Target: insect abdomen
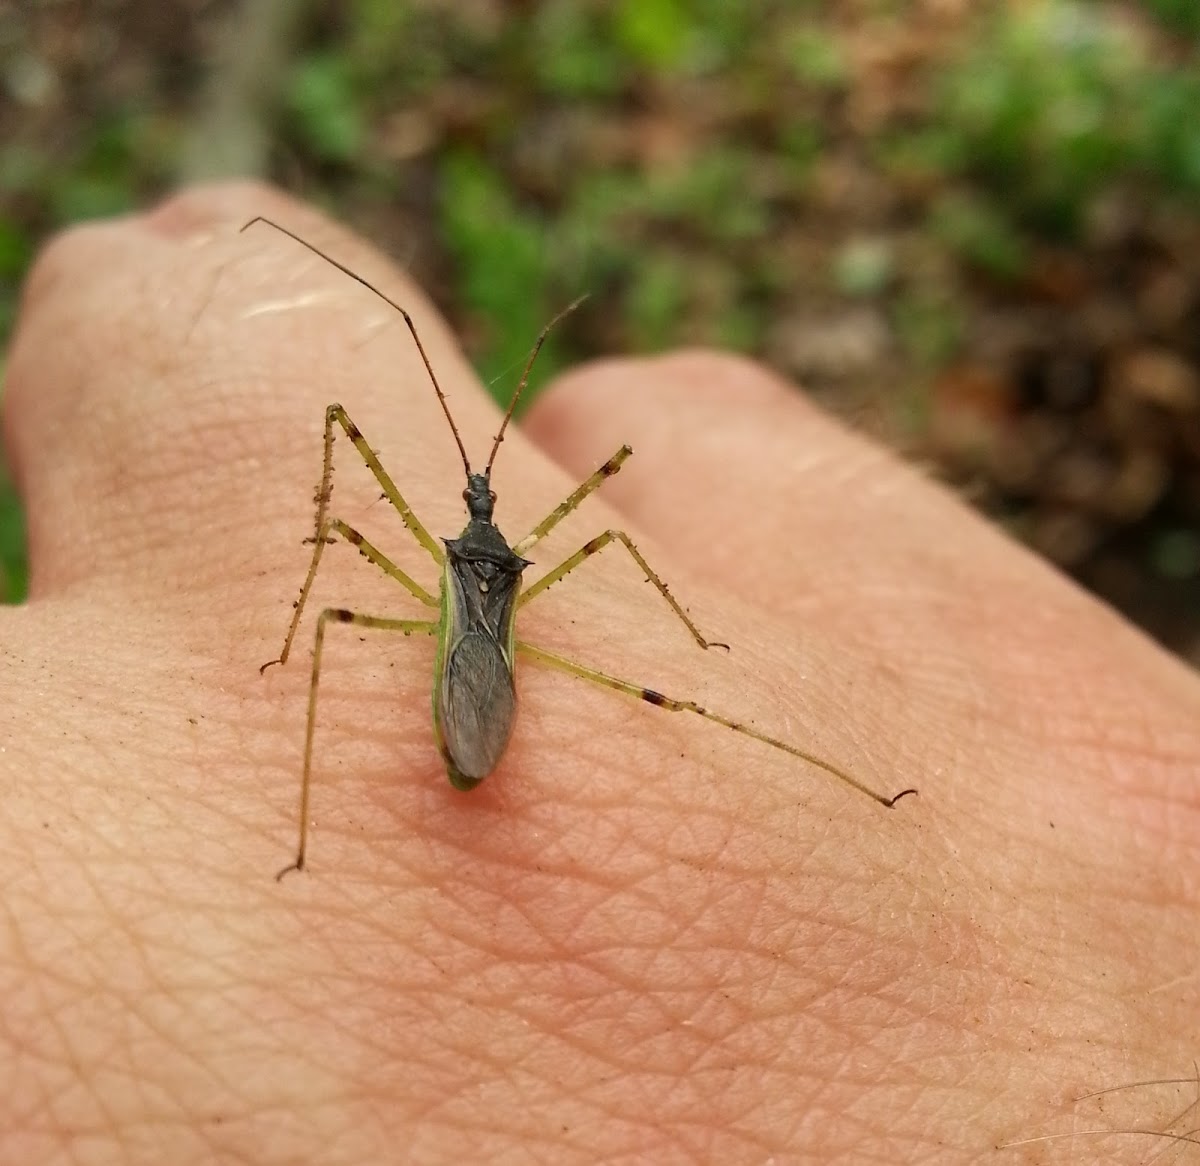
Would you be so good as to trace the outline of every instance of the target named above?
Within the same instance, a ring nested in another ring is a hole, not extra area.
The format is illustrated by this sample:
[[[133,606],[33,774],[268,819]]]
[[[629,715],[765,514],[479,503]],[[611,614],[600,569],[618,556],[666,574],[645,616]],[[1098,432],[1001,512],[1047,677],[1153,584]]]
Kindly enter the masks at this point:
[[[516,708],[515,690],[510,666],[497,642],[486,633],[470,631],[450,646],[442,670],[439,700],[435,701],[435,726],[451,784],[461,790],[471,790],[496,767],[507,745],[513,726]]]

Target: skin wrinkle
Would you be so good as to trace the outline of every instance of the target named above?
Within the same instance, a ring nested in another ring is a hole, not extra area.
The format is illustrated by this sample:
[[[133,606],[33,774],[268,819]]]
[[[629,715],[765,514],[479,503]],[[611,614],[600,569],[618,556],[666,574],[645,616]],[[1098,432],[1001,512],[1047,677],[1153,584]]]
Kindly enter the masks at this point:
[[[132,1059],[126,1070],[114,1065],[113,1052],[121,1048],[121,1042],[129,1040],[131,1051],[135,1049],[140,1039],[126,1024],[126,1031],[116,1033],[105,1045],[82,1051],[77,1038],[67,1036],[80,1031],[79,1020],[96,1011],[100,1003],[95,997],[95,987],[79,1017],[65,1016],[63,1022],[63,1037],[66,1047],[74,1050],[75,1070],[74,1081],[91,1081],[90,1093],[101,1101],[106,1097],[121,1097],[123,1107],[128,1107],[131,1114],[154,1112],[154,1106],[146,1107],[147,1098],[134,1095],[119,1084],[124,1076],[134,1081],[137,1077],[136,1060]],[[151,996],[131,983],[123,989],[113,989],[110,1005],[105,1010],[115,1017],[126,1017],[133,1025],[135,1030],[146,1030],[148,1025],[147,1009]],[[102,1123],[110,1128],[117,1128],[125,1124],[111,1107],[104,1111]],[[138,1007],[130,1009],[132,999],[138,1000]],[[153,1034],[153,1025],[148,1029]]]
[[[553,1164],[575,1162],[586,1163],[594,1160],[595,1147],[601,1140],[608,1145],[636,1144],[630,1138],[621,1139],[624,1126],[617,1114],[602,1114],[593,1122],[593,1137],[578,1137],[580,1122],[572,1120],[563,1134],[558,1122],[538,1127],[540,1135],[535,1142],[523,1131],[514,1133],[489,1127],[475,1110],[467,1110],[464,1117],[455,1117],[440,1125],[421,1125],[408,1150],[414,1161],[469,1160],[482,1144],[487,1146],[488,1161],[497,1163],[543,1161]],[[565,1156],[569,1147],[569,1138],[576,1138],[583,1143],[583,1149],[570,1157]],[[629,1160],[614,1154],[607,1159],[614,1162]]]
[[[55,1094],[78,1088],[77,1078],[60,1073],[56,1081],[51,1074],[63,1068],[61,1058],[55,1053],[44,1053],[29,1041],[21,1039],[21,1029],[6,1019],[5,1026],[9,1049],[13,1051],[10,1078],[4,1093],[11,1110],[9,1121],[12,1126],[29,1130],[33,1127],[49,1130],[56,1124],[48,1118],[54,1111],[53,1101]],[[55,1025],[53,1014],[47,1008],[49,1025]]]
[[[507,933],[511,933],[511,928],[505,928],[505,932]],[[499,955],[498,952],[490,952],[490,955]]]
[[[489,1092],[494,1092],[501,1082],[521,1099],[514,1108],[516,1117],[510,1132],[518,1137],[522,1134],[537,1136],[537,1122],[532,1120],[540,1099],[554,1095],[557,1084],[570,1089],[570,1082],[557,1083],[536,1072],[522,1073],[519,1066],[497,1058],[487,1075],[469,1073],[452,1081],[421,1114],[423,1120],[443,1125],[446,1129],[469,1128],[477,1119],[472,1116],[476,1109],[486,1109],[485,1101]]]
[[[1091,767],[1114,779],[1129,774],[1145,773],[1146,764],[1161,771],[1164,781],[1154,783],[1151,792],[1143,792],[1146,782],[1122,781],[1118,783],[1137,796],[1149,798],[1156,796],[1173,810],[1193,810],[1195,802],[1194,789],[1188,782],[1178,783],[1179,792],[1167,781],[1191,755],[1182,734],[1179,746],[1150,737],[1155,728],[1147,719],[1144,738],[1136,742],[1125,740],[1120,745],[1099,743],[1071,725],[1057,732],[1057,726],[1047,725],[1047,744],[1058,748],[1068,755],[1077,755],[1086,759]],[[1172,813],[1159,815],[1162,820],[1171,821]],[[1179,840],[1185,842],[1194,835],[1189,833]]]
[[[75,1081],[87,1080],[89,1076],[83,1063],[76,1061],[74,1076]],[[63,1046],[68,1048],[72,1046],[65,1031],[60,1031],[60,1036]],[[93,892],[99,892],[103,886],[102,881],[93,884]],[[85,951],[90,950],[90,945],[85,941],[81,948]],[[112,1118],[111,1114],[105,1119],[111,1122]],[[115,1013],[119,1014],[120,1010]]]
[[[614,1122],[618,1122],[632,1131],[641,1131],[636,1140],[643,1142],[653,1127],[633,1122],[621,1112],[620,1108],[603,1099],[588,1103],[596,1121],[604,1126],[605,1130],[611,1129]],[[673,1125],[671,1142],[684,1143],[689,1141],[684,1124],[678,1122]],[[667,1097],[667,1104],[674,1108],[678,1107],[671,1104],[671,1099]],[[571,1125],[577,1128],[578,1120],[574,1120]],[[536,1113],[536,1106],[534,1106],[534,1117]]]
[[[673,1130],[674,1138],[699,1161],[728,1161],[732,1155],[747,1156],[752,1150],[765,1156],[771,1152],[774,1139],[766,1139],[744,1120],[752,1115],[736,1104],[731,1104],[731,1098],[737,1091],[738,1075],[730,1072],[715,1074],[711,1089],[701,1091],[695,1090],[695,1083],[689,1081],[689,1092],[720,1100],[720,1108],[716,1110],[693,1097],[691,1105],[683,1107],[689,1116],[676,1119]]]
[[[1047,709],[1026,712],[1019,727],[1024,734],[1036,736],[1037,742],[1048,750],[1057,749],[1076,765],[1083,759],[1098,776],[1119,777],[1131,762],[1152,762],[1177,764],[1193,753],[1197,740],[1185,730],[1180,731],[1179,722],[1172,723],[1164,713],[1173,703],[1166,694],[1139,707],[1125,707],[1118,712],[1105,704],[1103,686],[1091,685],[1097,699],[1069,710]],[[1123,781],[1103,782],[1101,787],[1128,790],[1141,786],[1156,789],[1159,783]]]

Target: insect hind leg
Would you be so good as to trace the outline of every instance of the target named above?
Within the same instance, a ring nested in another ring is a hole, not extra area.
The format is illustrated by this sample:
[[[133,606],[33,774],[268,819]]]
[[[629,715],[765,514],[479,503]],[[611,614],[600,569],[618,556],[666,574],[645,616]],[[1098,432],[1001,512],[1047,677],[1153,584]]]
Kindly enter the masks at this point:
[[[891,797],[879,794],[842,770],[812,753],[760,732],[748,725],[723,716],[692,701],[673,698],[648,688],[611,676],[525,642],[517,641],[517,648],[531,658],[560,671],[602,687],[621,692],[669,711],[683,711],[692,713],[789,754],[821,769],[889,809],[904,796],[918,793],[916,789],[908,788]]]
[[[297,854],[295,860],[276,874],[276,881],[280,881],[287,873],[304,869],[306,854],[311,781],[311,768],[321,661],[326,625],[331,622],[348,623],[363,627],[400,632],[406,635],[431,635],[436,633],[440,625],[438,621],[407,620],[371,616],[343,609],[330,608],[322,611],[318,618],[314,644],[312,671],[308,704],[301,791]]]

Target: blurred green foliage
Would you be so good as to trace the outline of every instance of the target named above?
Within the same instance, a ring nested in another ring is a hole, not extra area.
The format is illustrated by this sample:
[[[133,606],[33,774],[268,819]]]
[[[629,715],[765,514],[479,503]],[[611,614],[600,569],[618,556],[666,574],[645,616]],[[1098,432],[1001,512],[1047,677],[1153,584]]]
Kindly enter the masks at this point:
[[[361,150],[367,133],[367,123],[359,95],[356,91],[348,61],[333,51],[306,56],[293,70],[287,95],[287,103],[296,131],[320,161],[351,162]]]
[[[819,0],[588,0],[503,7],[353,0],[318,7],[320,24],[288,70],[276,140],[281,173],[305,175],[302,189],[355,221],[377,222],[414,174],[383,145],[396,112],[424,114],[430,141],[415,151],[423,176],[453,299],[482,375],[503,398],[544,321],[583,290],[594,292],[592,331],[609,343],[647,350],[696,340],[758,350],[798,281],[831,297],[881,297],[905,352],[926,371],[952,358],[966,327],[966,308],[928,279],[913,278],[885,245],[833,239],[826,272],[799,270],[777,242],[814,204],[823,163],[859,131],[845,110],[861,64],[848,22]],[[1131,187],[1147,200],[1193,200],[1200,191],[1200,7],[1198,0],[1141,0],[1139,11],[1179,40],[1169,61],[1151,54],[1114,9],[1080,0],[1036,0],[1026,4],[979,5],[967,38],[942,51],[919,111],[879,121],[854,148],[880,183],[921,192],[914,212],[929,248],[1002,282],[1021,280],[1039,243],[1078,239],[1098,198]],[[51,149],[17,138],[0,146],[0,330],[10,329],[18,280],[39,238],[61,223],[126,210],[168,184],[186,118],[116,100],[86,113],[87,134]],[[0,558],[19,589],[22,572],[13,555],[23,536],[14,498],[0,492]],[[551,340],[535,374],[543,381],[577,342],[577,323],[569,322]],[[902,29],[909,7],[898,0],[874,8]]]
[[[1186,35],[1200,37],[1200,6],[1193,0],[1142,0],[1144,7],[1170,29]]]
[[[534,338],[554,313],[542,291],[546,284],[546,234],[539,221],[516,206],[504,178],[473,153],[454,152],[445,159],[440,170],[444,192],[441,224],[447,243],[458,265],[461,296],[468,310],[485,322],[486,336],[478,364],[482,379],[502,398],[509,394],[508,382],[500,383],[506,373],[521,368]],[[545,378],[558,364],[555,354],[559,337],[551,333],[535,368],[538,381]]]
[[[27,573],[28,569],[24,515],[20,502],[11,484],[5,478],[0,478],[0,601],[7,603],[18,603],[24,600],[28,587]]]
[[[934,210],[949,243],[993,273],[1015,276],[1023,269],[1020,234],[1067,241],[1076,240],[1096,199],[1120,185],[1136,185],[1150,196],[1195,197],[1200,187],[1200,54],[1193,52],[1182,62],[1161,64],[1148,58],[1142,48],[1102,7],[1071,0],[1048,0],[1004,10],[981,28],[978,43],[943,78],[934,117],[907,146],[909,158],[918,157],[943,177],[970,180],[979,198]],[[1152,6],[1177,23],[1190,22],[1190,31],[1200,31],[1200,6],[1188,0],[1177,8],[1164,0]]]

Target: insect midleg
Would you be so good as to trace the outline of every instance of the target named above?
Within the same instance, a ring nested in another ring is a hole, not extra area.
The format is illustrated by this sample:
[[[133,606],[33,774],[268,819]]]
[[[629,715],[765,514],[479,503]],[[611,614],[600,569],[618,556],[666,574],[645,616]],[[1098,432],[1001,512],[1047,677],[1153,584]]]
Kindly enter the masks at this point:
[[[616,474],[633,451],[629,445],[623,445],[614,455],[580,485],[524,538],[513,546],[514,553],[521,555],[544,537],[609,478]]]
[[[413,513],[353,422],[340,405],[333,404],[326,411],[322,481],[318,493],[313,556],[291,619],[280,656],[261,666],[260,672],[273,665],[286,663],[331,530],[337,530],[367,558],[399,582],[420,601],[431,606],[438,606],[438,600],[401,570],[342,520],[326,518],[332,490],[332,456],[335,421],[340,424],[408,528],[440,565],[444,560],[444,554]]]
[[[312,674],[308,704],[301,793],[298,847],[296,860],[278,872],[275,879],[280,880],[290,871],[303,869],[306,852],[311,779],[311,766],[321,659],[326,625],[331,621],[352,624],[375,629],[401,632],[406,635],[420,634],[431,635],[438,631],[441,621],[403,620],[372,616],[341,609],[323,609],[318,618],[314,644]]]
[[[332,533],[337,532],[351,545],[356,547],[364,557],[402,585],[422,603],[435,607],[439,606],[439,600],[397,566],[356,530],[338,518],[327,519],[315,539],[314,554],[291,620],[280,656],[260,667],[260,674],[273,665],[286,663],[325,547],[332,539]]]
[[[729,719],[692,701],[675,699],[648,688],[606,674],[579,664],[564,657],[518,640],[517,649],[526,655],[548,666],[603,687],[624,693],[670,711],[683,711],[690,712],[792,755],[823,770],[886,807],[891,807],[903,796],[918,792],[914,789],[906,789],[890,798],[877,793],[843,771],[809,752],[763,733],[743,723]]]
[[[358,550],[361,555],[403,586],[417,599],[428,606],[439,607],[439,600],[394,563],[356,530],[341,520],[335,518],[327,521],[325,539],[318,538],[319,543],[332,541],[331,534],[335,531]]]
[[[518,608],[523,605],[563,578],[582,563],[615,541],[624,546],[645,574],[648,581],[653,584],[702,648],[717,647],[730,648],[727,644],[706,640],[696,626],[671,593],[663,580],[655,573],[627,534],[621,531],[611,529],[594,538],[520,594],[518,601]]]

